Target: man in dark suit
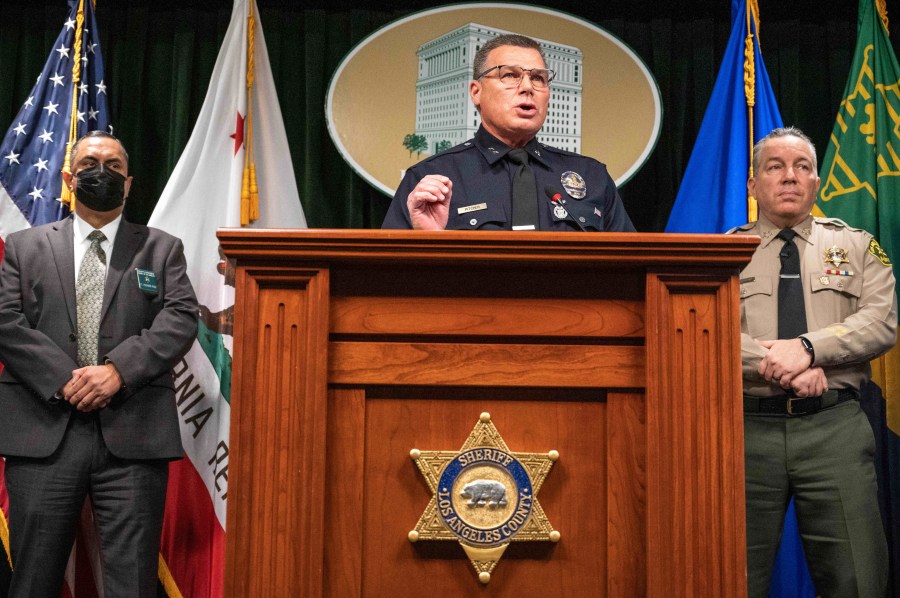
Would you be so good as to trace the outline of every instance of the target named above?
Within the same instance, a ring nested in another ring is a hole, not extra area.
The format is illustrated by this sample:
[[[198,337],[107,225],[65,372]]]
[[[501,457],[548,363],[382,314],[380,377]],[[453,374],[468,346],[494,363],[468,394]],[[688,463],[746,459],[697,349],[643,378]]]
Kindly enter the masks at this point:
[[[125,222],[121,216],[131,182],[126,151],[117,139],[103,132],[92,132],[73,146],[71,173],[64,173],[64,182],[76,195],[75,213],[69,219],[8,235],[0,275],[0,360],[7,366],[0,377],[0,453],[6,457],[6,480],[10,503],[10,533],[13,568],[10,597],[58,597],[84,498],[90,495],[99,536],[106,596],[156,596],[158,556],[169,461],[183,456],[171,368],[188,350],[197,332],[198,305],[188,275],[181,241],[161,231]]]

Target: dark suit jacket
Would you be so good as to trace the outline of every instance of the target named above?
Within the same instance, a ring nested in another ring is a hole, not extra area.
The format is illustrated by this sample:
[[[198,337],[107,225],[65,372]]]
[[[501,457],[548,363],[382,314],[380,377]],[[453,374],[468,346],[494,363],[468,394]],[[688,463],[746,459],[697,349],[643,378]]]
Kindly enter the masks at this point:
[[[171,369],[190,347],[197,333],[198,304],[189,280],[181,241],[163,231],[122,221],[109,259],[99,334],[99,364],[109,358],[118,369],[126,385],[99,414],[103,437],[111,454],[130,459],[175,459],[183,456]],[[73,229],[73,217],[64,220],[14,233],[5,239],[5,253],[0,270],[0,361],[7,367],[0,376],[0,454],[11,456],[44,457],[51,455],[59,445],[73,411],[67,403],[52,400],[55,394],[71,377],[72,371],[78,368]],[[155,294],[140,289],[135,269],[154,271],[158,288]]]

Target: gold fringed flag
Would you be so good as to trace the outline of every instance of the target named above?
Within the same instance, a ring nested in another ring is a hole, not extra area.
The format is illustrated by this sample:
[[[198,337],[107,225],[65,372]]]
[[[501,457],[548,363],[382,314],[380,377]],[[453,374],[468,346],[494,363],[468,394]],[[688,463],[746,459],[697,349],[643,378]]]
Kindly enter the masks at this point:
[[[745,223],[754,215],[755,203],[748,200],[746,183],[751,167],[752,149],[755,142],[774,128],[783,125],[762,57],[758,35],[759,19],[755,0],[732,0],[732,30],[710,100],[666,227],[666,232],[720,233]]]
[[[306,227],[258,11],[254,0],[236,0],[229,26],[212,75],[206,98],[189,140],[148,223],[180,237],[184,243],[190,277],[201,305],[201,321],[197,341],[174,373],[186,458],[171,465],[159,568],[160,582],[170,597],[182,596],[194,598],[219,597],[222,593],[226,501],[228,494],[228,470],[232,336],[234,293],[233,273],[220,253],[215,231],[220,227]]]

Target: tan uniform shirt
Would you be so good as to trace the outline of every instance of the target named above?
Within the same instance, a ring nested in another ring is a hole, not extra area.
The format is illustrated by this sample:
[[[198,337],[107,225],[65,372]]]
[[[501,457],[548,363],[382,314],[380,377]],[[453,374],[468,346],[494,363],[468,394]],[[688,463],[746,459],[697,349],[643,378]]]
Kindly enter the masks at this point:
[[[890,349],[896,340],[897,308],[893,271],[888,259],[869,233],[832,218],[814,218],[810,216],[792,229],[799,234],[794,240],[799,250],[806,317],[809,332],[803,335],[813,344],[816,365],[822,367],[827,377],[829,389],[859,388],[872,375],[868,361]],[[778,320],[778,288],[781,263],[779,255],[784,242],[776,236],[780,230],[760,214],[759,221],[739,227],[729,233],[760,236],[761,241],[750,262],[740,275],[743,385],[745,394],[755,396],[783,395],[785,390],[761,377],[756,370],[767,351],[753,340],[777,340]],[[846,262],[837,266],[826,259],[825,252],[834,247],[839,255],[846,251]],[[827,273],[838,269],[846,274]]]

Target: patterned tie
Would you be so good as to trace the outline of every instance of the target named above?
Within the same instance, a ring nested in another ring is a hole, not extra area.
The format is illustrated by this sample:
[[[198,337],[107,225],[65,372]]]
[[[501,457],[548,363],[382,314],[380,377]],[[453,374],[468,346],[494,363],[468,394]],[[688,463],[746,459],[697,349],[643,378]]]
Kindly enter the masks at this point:
[[[780,252],[781,264],[780,278],[778,289],[778,339],[793,339],[807,332],[807,327],[798,248],[793,240],[797,233],[788,227],[778,233],[777,237],[785,241],[784,245]]]
[[[77,351],[79,366],[97,365],[100,318],[104,291],[106,262],[106,256],[100,244],[107,238],[100,230],[95,230],[87,236],[91,243],[82,261],[76,286],[78,342]]]
[[[513,205],[512,209],[513,215],[513,230],[537,230],[538,226],[537,195],[536,184],[533,171],[529,164],[528,155],[524,149],[519,148],[510,150],[507,155],[508,159],[519,167],[513,175],[512,193]]]

